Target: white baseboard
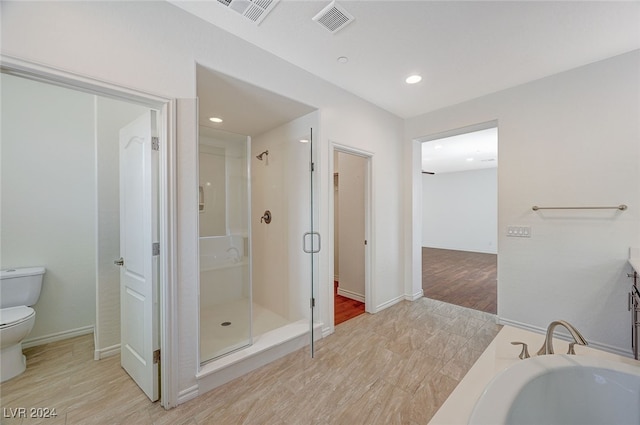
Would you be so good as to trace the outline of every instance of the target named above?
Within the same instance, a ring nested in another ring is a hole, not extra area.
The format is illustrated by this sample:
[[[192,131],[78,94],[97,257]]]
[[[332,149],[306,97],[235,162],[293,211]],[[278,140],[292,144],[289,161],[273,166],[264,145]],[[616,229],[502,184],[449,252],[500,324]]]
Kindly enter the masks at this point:
[[[424,297],[424,293],[422,289],[419,290],[419,291],[412,295],[405,295],[404,298],[405,300],[410,301],[415,301],[423,297]]]
[[[338,289],[337,294],[347,298],[355,300],[361,302],[365,303],[365,298],[363,295],[346,290],[342,289],[339,286]]]
[[[376,313],[381,311],[394,305],[404,300],[404,296],[399,296],[377,306],[376,307],[374,311],[372,311],[372,313]]]
[[[190,400],[195,399],[199,394],[198,387],[199,386],[195,385],[179,392],[178,395],[178,399],[177,403],[178,405],[186,402]]]
[[[53,342],[59,341],[72,338],[83,335],[90,334],[94,333],[94,325],[83,327],[60,332],[55,333],[39,337],[28,339],[23,341],[22,345],[23,349],[46,344]]]
[[[94,360],[99,360],[119,354],[121,345],[120,344],[116,344],[111,346],[99,349],[94,350]]]

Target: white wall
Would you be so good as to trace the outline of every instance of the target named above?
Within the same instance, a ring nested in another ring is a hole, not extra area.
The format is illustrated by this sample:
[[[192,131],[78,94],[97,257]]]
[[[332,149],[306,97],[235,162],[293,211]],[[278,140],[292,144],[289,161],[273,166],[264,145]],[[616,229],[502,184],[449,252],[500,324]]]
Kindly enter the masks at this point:
[[[2,121],[1,236],[2,267],[44,266],[46,270],[40,299],[34,307],[36,311],[35,325],[25,343],[56,337],[62,333],[92,332],[95,321],[95,278],[96,274],[94,97],[87,94],[2,74]]]
[[[338,166],[334,167],[339,173],[339,184],[338,197],[339,209],[336,221],[340,222],[338,240],[339,262],[340,266],[339,285],[338,294],[363,302],[365,301],[365,191],[367,158],[338,151]]]
[[[497,254],[497,168],[446,173],[432,175],[422,174],[422,209],[423,213],[422,232],[422,246],[426,247]]]
[[[309,139],[310,128],[318,128],[318,113],[314,112],[269,131],[252,139],[251,165],[252,179],[252,214],[251,218],[252,232],[253,279],[252,283],[254,302],[293,322],[308,316],[310,292],[310,256],[302,251],[302,235],[310,229],[310,178],[309,171],[310,143],[300,143],[299,139]],[[260,221],[266,209],[272,213],[272,221],[268,224]],[[267,149],[270,154],[263,156],[263,162],[254,157]]]
[[[413,165],[412,186],[420,185],[419,169],[410,153],[415,151],[415,138],[498,119],[500,162],[498,180],[498,314],[502,321],[541,330],[555,319],[565,319],[577,326],[592,345],[630,354],[629,322],[626,301],[630,281],[626,278],[628,249],[640,243],[640,112],[640,51],[632,52],[407,120],[406,125],[406,166]],[[532,205],[551,206],[617,205],[623,203],[629,206],[628,211],[532,211]],[[505,237],[508,224],[531,225],[531,239]],[[413,243],[413,257],[420,248],[419,231]],[[420,222],[414,216],[407,238],[413,228],[420,229]],[[412,286],[420,278],[413,273]],[[418,194],[410,208],[420,200]]]
[[[319,129],[314,134],[318,149],[319,231],[327,238],[332,232],[332,176],[329,140],[371,152],[373,156],[373,250],[374,254],[373,303],[379,309],[405,298],[401,263],[403,238],[401,221],[402,203],[402,120],[266,52],[192,16],[165,2],[2,2],[2,53],[98,79],[171,98],[196,98],[195,61],[207,67],[318,108],[320,112]],[[197,149],[195,135],[186,126],[197,126],[195,118],[192,123],[178,122],[182,136],[178,145],[179,180],[179,254],[178,289],[179,309],[178,350],[180,399],[184,400],[197,393],[197,295],[197,177],[196,173]],[[328,325],[332,308],[332,247],[326,242],[318,260],[320,275],[319,301],[320,318],[325,324],[324,333],[333,331]],[[177,111],[181,118],[191,117],[191,112],[185,104]]]

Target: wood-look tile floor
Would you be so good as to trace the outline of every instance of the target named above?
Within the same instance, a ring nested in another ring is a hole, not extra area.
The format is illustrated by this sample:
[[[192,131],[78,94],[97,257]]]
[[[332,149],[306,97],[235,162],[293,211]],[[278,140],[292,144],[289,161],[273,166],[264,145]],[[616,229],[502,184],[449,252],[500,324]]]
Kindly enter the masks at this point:
[[[184,425],[287,424],[351,425],[360,424],[426,424],[500,329],[493,315],[423,298],[413,302],[404,301],[376,314],[362,314],[336,327],[335,333],[317,342],[315,359],[311,359],[307,348],[295,352],[169,411],[164,410],[158,403],[151,403],[120,367],[118,356],[94,362],[92,335],[27,349],[28,367],[24,374],[0,385],[2,411],[19,408],[55,408],[58,415],[55,419],[2,418],[2,424],[159,424]]]
[[[495,314],[497,313],[497,254],[491,254],[431,248],[422,247],[422,286],[425,297],[473,309]]]

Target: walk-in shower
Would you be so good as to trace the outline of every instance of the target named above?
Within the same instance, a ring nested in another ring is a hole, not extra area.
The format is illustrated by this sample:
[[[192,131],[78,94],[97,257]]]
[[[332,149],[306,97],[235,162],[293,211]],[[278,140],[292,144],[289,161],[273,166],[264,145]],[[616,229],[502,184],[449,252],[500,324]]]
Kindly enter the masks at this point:
[[[287,134],[298,130],[299,125],[290,123],[252,139],[203,126],[199,133],[199,208],[200,308],[199,321],[200,343],[200,363],[208,367],[231,353],[241,354],[245,348],[255,350],[256,343],[264,344],[271,340],[299,337],[308,345],[310,324],[311,270],[310,255],[302,250],[302,237],[310,224],[309,145],[298,143],[299,137]],[[263,165],[257,166],[268,154],[270,160]],[[310,117],[302,121],[306,130]]]
[[[318,272],[318,254],[311,254],[314,248],[313,234],[317,219],[318,203],[313,203],[314,185],[312,128],[319,126],[319,115],[316,109],[198,65],[197,84],[199,111],[199,170],[197,214],[199,218],[199,312],[198,316],[199,348],[198,391],[204,392],[297,349],[311,345],[314,331],[320,333],[320,324],[313,322],[313,312],[322,303],[313,288]],[[224,113],[225,123],[212,124],[208,117]],[[319,248],[319,236],[316,236],[315,250]]]

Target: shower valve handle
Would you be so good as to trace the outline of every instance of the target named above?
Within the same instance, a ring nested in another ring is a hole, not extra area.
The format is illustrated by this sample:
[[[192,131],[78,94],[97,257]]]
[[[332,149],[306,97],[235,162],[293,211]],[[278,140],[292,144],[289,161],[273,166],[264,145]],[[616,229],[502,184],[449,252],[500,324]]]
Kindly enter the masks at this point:
[[[269,210],[266,210],[260,220],[261,224],[263,222],[267,224],[269,224],[270,223],[272,218],[271,213]]]

